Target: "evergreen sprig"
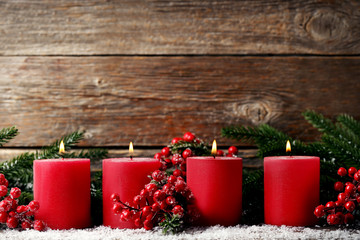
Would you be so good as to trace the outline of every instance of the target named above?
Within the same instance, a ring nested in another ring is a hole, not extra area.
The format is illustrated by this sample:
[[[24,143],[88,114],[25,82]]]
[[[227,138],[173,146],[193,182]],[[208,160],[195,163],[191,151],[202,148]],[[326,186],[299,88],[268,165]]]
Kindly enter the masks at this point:
[[[173,234],[178,233],[182,230],[183,230],[183,221],[177,216],[179,215],[174,215],[171,217],[170,218],[169,214],[165,214],[165,218],[164,221],[160,222],[159,225],[160,226],[162,227],[164,235],[170,232]]]
[[[24,192],[32,193],[33,170],[32,169],[33,161],[37,159],[54,159],[62,157],[79,158],[101,159],[107,157],[107,150],[101,149],[91,149],[87,151],[81,151],[77,153],[74,152],[72,153],[59,154],[59,145],[63,139],[66,151],[70,151],[72,147],[76,145],[84,136],[84,132],[75,131],[75,132],[68,134],[52,143],[50,146],[44,147],[39,151],[33,152],[27,152],[15,157],[11,160],[0,163],[0,173],[5,174],[10,186],[16,186],[20,188]]]
[[[4,146],[2,145],[8,142],[16,136],[17,136],[18,132],[18,129],[14,126],[12,127],[4,128],[1,130],[0,131],[0,147]]]

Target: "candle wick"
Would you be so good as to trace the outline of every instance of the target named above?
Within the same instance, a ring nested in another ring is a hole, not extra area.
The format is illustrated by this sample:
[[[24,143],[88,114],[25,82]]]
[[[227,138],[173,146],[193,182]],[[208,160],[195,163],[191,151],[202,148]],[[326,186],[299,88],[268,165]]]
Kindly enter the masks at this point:
[[[130,155],[130,159],[133,160],[133,156]]]
[[[215,155],[213,155],[214,160],[215,159]]]

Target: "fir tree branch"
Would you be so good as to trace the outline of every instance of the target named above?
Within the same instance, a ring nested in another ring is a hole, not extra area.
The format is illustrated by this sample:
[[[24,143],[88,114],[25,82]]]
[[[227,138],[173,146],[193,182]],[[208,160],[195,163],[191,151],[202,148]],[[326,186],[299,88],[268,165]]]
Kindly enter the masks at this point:
[[[169,214],[165,214],[165,218],[164,221],[160,222],[159,225],[163,229],[163,233],[166,234],[170,232],[173,234],[180,232],[182,229],[183,231],[183,222],[177,215],[173,215],[172,218]]]
[[[359,139],[360,133],[360,122],[355,120],[353,117],[346,114],[342,114],[337,117],[337,121],[342,124],[344,128],[346,128],[356,136],[357,136],[357,139]]]
[[[64,141],[65,151],[68,151],[74,146],[81,140],[83,139],[84,135],[84,131],[81,132],[77,131],[73,132],[73,133],[66,135],[52,143],[50,146],[44,147],[41,151],[36,153],[36,159],[44,159],[59,158],[63,156],[59,154],[59,146],[61,141]]]
[[[1,147],[6,143],[7,143],[16,136],[17,136],[18,132],[18,130],[14,125],[13,127],[3,128],[0,132],[0,147]]]

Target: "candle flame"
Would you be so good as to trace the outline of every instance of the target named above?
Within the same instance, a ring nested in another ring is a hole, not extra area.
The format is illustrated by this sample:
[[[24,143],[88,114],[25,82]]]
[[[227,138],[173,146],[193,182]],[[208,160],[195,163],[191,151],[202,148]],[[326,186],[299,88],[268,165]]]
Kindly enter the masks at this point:
[[[217,145],[216,140],[214,140],[212,146],[211,155],[215,156],[217,153]]]
[[[129,152],[131,158],[134,152],[133,145],[133,144],[134,143],[130,142],[129,147]]]
[[[62,140],[59,147],[59,154],[64,153],[65,153],[65,149],[63,140]]]
[[[289,140],[287,140],[286,147],[286,152],[291,152],[291,145]]]

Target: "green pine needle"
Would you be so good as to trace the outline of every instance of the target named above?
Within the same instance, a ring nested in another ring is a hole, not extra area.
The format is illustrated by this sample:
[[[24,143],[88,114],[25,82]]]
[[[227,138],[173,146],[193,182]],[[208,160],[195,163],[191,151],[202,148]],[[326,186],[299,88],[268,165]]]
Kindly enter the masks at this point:
[[[164,221],[160,222],[159,225],[163,230],[163,233],[166,234],[170,232],[173,234],[179,233],[179,232],[183,230],[183,222],[179,216],[177,215],[170,216],[169,214],[165,214],[165,218]]]
[[[4,128],[1,130],[0,131],[0,147],[1,147],[6,143],[7,143],[12,139],[17,136],[18,132],[18,129],[14,126],[12,127]]]

